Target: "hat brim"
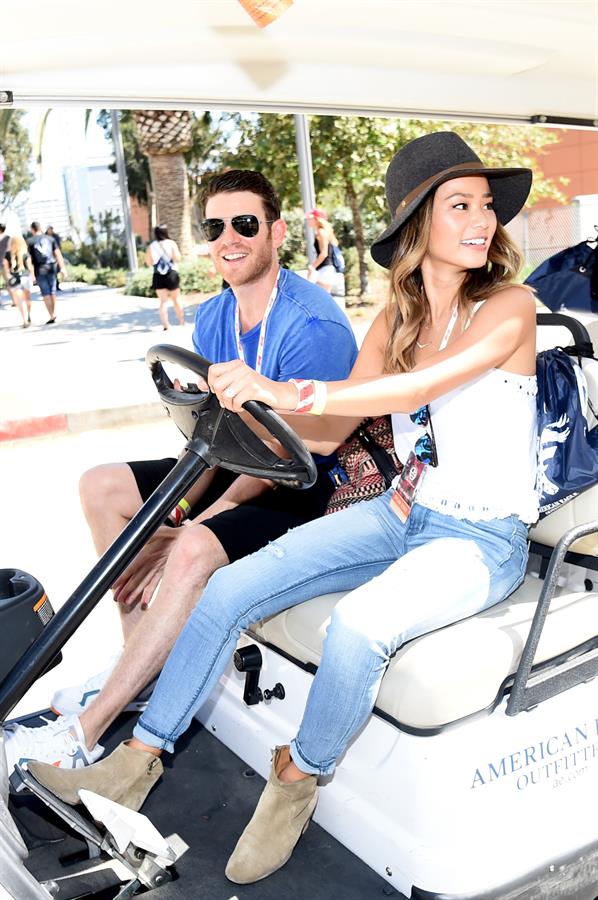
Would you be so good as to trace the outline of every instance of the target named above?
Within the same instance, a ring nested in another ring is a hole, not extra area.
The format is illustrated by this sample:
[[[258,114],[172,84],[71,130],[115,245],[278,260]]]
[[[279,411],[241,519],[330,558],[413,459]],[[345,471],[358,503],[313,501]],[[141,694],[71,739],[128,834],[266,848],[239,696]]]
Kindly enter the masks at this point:
[[[532,184],[532,170],[525,168],[479,168],[465,169],[455,173],[439,175],[438,179],[428,185],[406,206],[400,209],[393,221],[373,243],[370,251],[373,259],[381,266],[389,269],[393,257],[399,229],[416,210],[431,192],[435,190],[440,184],[458,177],[481,176],[488,179],[493,195],[493,204],[497,219],[504,226],[515,217],[525,204]]]

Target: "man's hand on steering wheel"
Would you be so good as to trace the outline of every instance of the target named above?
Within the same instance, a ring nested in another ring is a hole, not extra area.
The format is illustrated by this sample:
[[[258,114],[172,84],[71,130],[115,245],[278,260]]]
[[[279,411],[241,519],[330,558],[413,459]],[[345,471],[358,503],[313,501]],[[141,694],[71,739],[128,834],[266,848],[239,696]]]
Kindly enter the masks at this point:
[[[277,410],[285,412],[293,411],[297,404],[297,388],[291,383],[274,381],[258,373],[244,362],[238,359],[227,362],[212,364],[208,372],[208,382],[211,389],[216,395],[221,405],[235,413],[241,412],[244,403],[250,400],[258,400]]]

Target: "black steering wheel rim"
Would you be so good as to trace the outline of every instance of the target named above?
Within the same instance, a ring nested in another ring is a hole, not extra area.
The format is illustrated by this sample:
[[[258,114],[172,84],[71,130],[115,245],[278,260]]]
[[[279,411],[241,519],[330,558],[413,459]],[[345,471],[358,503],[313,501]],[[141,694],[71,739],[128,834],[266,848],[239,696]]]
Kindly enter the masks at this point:
[[[278,441],[290,455],[290,460],[279,456],[254,433],[238,414],[222,408],[213,393],[196,390],[192,392],[175,390],[161,363],[168,362],[185,367],[206,380],[211,362],[185,348],[163,344],[150,348],[145,357],[161,400],[168,413],[188,439],[188,447],[201,456],[208,466],[218,465],[236,471],[274,480],[291,487],[306,488],[312,486],[317,477],[317,471],[312,455],[292,428],[270,407],[258,401],[247,401],[242,407]],[[224,446],[232,452],[231,441],[235,441],[252,460],[219,458]],[[190,422],[190,416],[197,425],[189,435],[190,425],[185,428],[181,426],[181,421]],[[202,426],[204,431],[213,430],[211,434],[201,434]],[[216,438],[220,432],[220,445]],[[258,464],[260,455],[263,465]],[[223,434],[227,441],[222,440]]]

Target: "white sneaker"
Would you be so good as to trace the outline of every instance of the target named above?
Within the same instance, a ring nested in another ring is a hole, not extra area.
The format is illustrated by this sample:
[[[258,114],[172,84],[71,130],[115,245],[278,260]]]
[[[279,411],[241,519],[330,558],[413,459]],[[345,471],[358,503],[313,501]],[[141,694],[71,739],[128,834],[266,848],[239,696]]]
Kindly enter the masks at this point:
[[[50,707],[57,715],[62,716],[73,714],[79,715],[87,709],[100,692],[116,665],[120,657],[120,653],[110,657],[108,668],[88,678],[83,684],[75,685],[58,690],[53,696],[50,703]]]
[[[104,686],[120,658],[120,653],[111,658],[109,666],[104,670],[89,678],[86,682],[58,690],[53,696],[50,703],[50,707],[58,716],[64,716],[72,714],[79,715],[90,706]],[[124,708],[123,712],[141,712],[145,710],[156,680],[141,691],[139,695]]]
[[[34,760],[44,762],[62,768],[82,768],[96,761],[104,753],[104,747],[98,744],[90,750],[86,746],[82,729],[78,717],[73,715],[60,718],[44,726],[36,727],[28,727],[18,724],[12,724],[6,727],[4,744],[9,775],[17,763],[26,767],[27,761]]]

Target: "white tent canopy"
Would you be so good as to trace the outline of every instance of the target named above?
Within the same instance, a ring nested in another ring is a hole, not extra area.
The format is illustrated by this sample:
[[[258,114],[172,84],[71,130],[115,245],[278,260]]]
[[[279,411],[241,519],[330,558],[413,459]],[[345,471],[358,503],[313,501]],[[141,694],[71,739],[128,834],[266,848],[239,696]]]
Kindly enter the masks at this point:
[[[0,62],[0,91],[12,92],[15,105],[74,103],[88,106],[192,108],[414,115],[494,121],[529,122],[536,116],[585,120],[586,124],[598,121],[598,3],[594,0],[299,0],[266,30],[259,30],[236,0],[176,0],[168,5],[156,0],[107,0],[93,7],[73,0],[56,0],[41,14],[30,12],[35,19],[28,28],[5,25]]]

